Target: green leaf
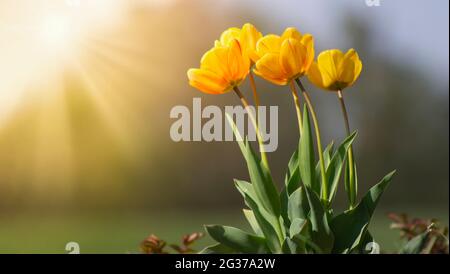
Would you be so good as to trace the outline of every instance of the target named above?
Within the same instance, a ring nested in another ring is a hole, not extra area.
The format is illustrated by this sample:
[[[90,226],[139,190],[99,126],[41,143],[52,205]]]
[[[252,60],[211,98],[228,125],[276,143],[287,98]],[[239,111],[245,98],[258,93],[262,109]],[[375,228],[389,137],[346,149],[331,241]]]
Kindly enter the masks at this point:
[[[296,190],[300,187],[301,181],[298,163],[298,146],[292,155],[288,164],[288,169],[285,176],[285,185],[282,190],[280,194],[281,215],[287,228],[290,226],[290,221],[288,215],[288,204],[289,196]]]
[[[254,218],[266,239],[267,241],[267,245],[272,253],[281,253],[281,248],[280,243],[284,236],[284,231],[280,230],[282,229],[279,225],[279,221],[276,217],[269,214],[252,199],[249,195],[245,195],[245,199],[247,203],[252,210]]]
[[[264,208],[258,201],[252,185],[245,181],[234,179],[236,187],[242,195],[244,197],[245,203],[252,210],[248,210],[244,209],[244,214],[251,226],[255,233],[259,235],[265,235],[265,237],[271,241],[268,244],[272,252],[279,252],[280,248],[280,243],[279,239],[284,238],[284,232],[281,227],[278,227],[278,219],[274,216],[267,212]],[[261,233],[257,233],[259,229]]]
[[[218,243],[213,245],[212,245],[205,248],[198,253],[200,254],[231,254],[236,253],[234,250],[220,243]]]
[[[299,168],[298,153],[298,148],[297,148],[292,155],[288,164],[288,170],[285,177],[285,185],[287,189],[287,194],[289,195],[293,192],[300,187],[300,181],[301,181]]]
[[[244,216],[245,216],[253,231],[259,236],[263,236],[263,234],[259,226],[254,214],[252,210],[247,209],[243,209]]]
[[[283,243],[282,247],[283,253],[294,254],[299,254],[306,253],[305,244],[305,237],[301,234],[305,234],[304,233],[307,228],[307,220],[303,219],[296,218],[292,222],[289,233],[290,237],[286,237]]]
[[[211,237],[219,243],[237,252],[246,253],[268,253],[269,251],[267,247],[265,239],[261,237],[254,235],[248,233],[236,228],[227,226],[215,225],[205,225],[206,230]]]
[[[234,179],[235,186],[238,190],[242,196],[244,198],[245,198],[245,194],[249,195],[254,200],[258,203],[259,203],[257,196],[253,187],[253,185],[246,181],[242,180]],[[246,205],[250,207],[247,203],[246,201]]]
[[[312,250],[316,253],[323,253],[319,246],[318,246],[312,241],[310,233],[310,226],[308,220],[304,220],[298,218],[293,220],[290,229],[290,239],[297,244],[297,253],[308,253],[307,247]]]
[[[288,163],[288,170],[286,176],[287,174],[287,177],[293,176],[290,174],[293,174],[296,169],[297,171],[298,167],[298,147],[297,147],[291,156],[291,157]]]
[[[237,127],[232,117],[227,113],[225,113],[227,120],[236,138],[238,144],[240,148],[241,152],[244,156],[245,158],[246,152],[244,140]]]
[[[307,198],[303,187],[300,187],[289,196],[288,205],[288,216],[291,221],[297,218],[303,219],[307,219],[307,216],[309,211],[309,207]]]
[[[372,187],[355,208],[347,211],[333,218],[330,224],[332,231],[336,237],[333,249],[333,253],[348,253],[359,246],[362,238],[369,224],[374,211],[378,202],[387,186],[388,186],[395,172],[395,170],[384,177],[379,183]]]
[[[266,210],[275,216],[280,216],[280,203],[278,191],[272,181],[271,175],[269,170],[262,164],[260,160],[255,154],[248,140],[242,141],[242,137],[239,132],[232,118],[229,114],[226,114],[227,119],[235,135],[242,153],[246,161],[251,181],[256,194],[258,197],[258,202],[260,202]]]
[[[325,165],[325,169],[327,169],[329,165],[331,158],[331,154],[333,153],[334,147],[334,141],[330,142],[324,150],[323,154]],[[317,161],[315,168],[315,179],[316,185],[319,185],[320,187],[321,181],[321,176],[320,161]]]
[[[355,203],[356,203],[357,189],[358,183],[357,168],[356,161],[354,158],[353,163],[353,170],[354,178],[355,184],[354,182],[355,189],[351,191],[350,182],[350,178],[349,174],[350,170],[350,165],[349,161],[346,161],[345,168],[344,184],[345,188],[350,204]]]
[[[291,238],[293,238],[297,235],[302,233],[307,226],[308,222],[307,219],[297,218],[296,218],[292,220],[292,223],[290,227],[289,234]]]
[[[328,189],[329,197],[329,203],[334,199],[339,181],[343,165],[347,156],[347,152],[349,148],[355,139],[357,133],[356,131],[346,138],[338,148],[333,155],[326,170],[326,177],[328,178],[329,186],[329,191]]]
[[[283,254],[297,254],[301,253],[302,249],[302,248],[298,246],[298,244],[294,241],[287,237],[283,240],[282,249]]]
[[[246,148],[246,152],[245,156],[252,185],[255,191],[259,201],[263,206],[266,210],[275,216],[280,217],[280,204],[279,195],[272,181],[270,173],[260,161],[255,154],[247,140],[245,146]]]
[[[331,155],[333,154],[334,150],[334,143],[332,140],[327,146],[324,151],[323,154],[325,165],[326,169],[330,163],[331,159]]]
[[[424,248],[427,241],[428,236],[430,232],[426,230],[426,232],[420,234],[416,236],[406,243],[400,251],[400,254],[420,254],[421,252]]]
[[[327,213],[324,208],[317,194],[307,187],[305,187],[305,191],[308,202],[309,203],[310,211],[309,219],[311,224],[311,236],[314,243],[320,248],[323,253],[330,253],[333,247],[334,240],[334,236],[328,224],[328,218]]]
[[[287,229],[290,225],[290,221],[288,215],[288,203],[289,197],[288,195],[286,186],[284,186],[280,194],[280,200],[281,212],[281,216],[283,219],[284,223]]]
[[[315,183],[315,156],[314,152],[312,135],[309,116],[308,112],[306,107],[304,107],[302,134],[299,145],[299,166],[300,176],[302,180],[303,184],[311,188],[318,193],[320,193],[319,185]]]

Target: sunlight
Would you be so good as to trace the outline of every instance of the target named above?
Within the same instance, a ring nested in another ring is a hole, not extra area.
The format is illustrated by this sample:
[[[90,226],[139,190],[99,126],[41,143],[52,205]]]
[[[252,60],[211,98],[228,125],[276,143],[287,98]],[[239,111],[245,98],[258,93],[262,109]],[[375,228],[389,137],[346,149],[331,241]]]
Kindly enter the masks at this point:
[[[72,27],[68,18],[64,16],[60,15],[55,15],[44,18],[39,34],[48,51],[53,52],[61,52],[67,50],[70,46],[75,40],[75,33]]]
[[[84,50],[82,44],[90,38],[116,26],[120,23],[127,6],[128,2],[121,0],[79,0],[15,1],[9,0],[0,2],[0,52],[0,74],[3,78],[0,82],[0,121],[5,119],[6,115],[22,100],[26,91],[46,82],[59,77],[70,64],[71,60],[78,59],[78,55]]]
[[[95,130],[88,133],[89,139],[82,141],[89,151],[98,150],[104,159],[97,167],[119,158],[132,159],[135,151],[130,123],[122,113],[130,113],[130,106],[124,105],[123,92],[133,85],[133,80],[129,75],[138,75],[145,71],[140,57],[143,49],[136,43],[130,43],[122,29],[128,21],[127,13],[135,1],[121,0],[48,0],[44,1],[8,0],[0,3],[0,133],[9,132],[1,130],[9,127],[23,113],[33,113],[24,127],[24,131],[16,134],[14,139],[27,140],[27,149],[14,149],[14,165],[23,167],[32,178],[23,179],[27,184],[31,183],[33,189],[44,192],[49,189],[57,189],[60,194],[70,194],[80,158],[85,156],[75,155],[73,144],[77,133],[73,129],[74,110],[71,98],[81,98],[90,104],[88,109],[83,109],[81,116],[89,113],[91,121],[81,121],[82,126],[91,123]],[[19,172],[15,168],[3,171],[17,179]],[[162,4],[162,2],[142,0],[142,3]],[[5,154],[0,160],[6,163],[9,156]],[[105,140],[110,140],[111,146],[102,146]],[[101,145],[97,145],[98,136],[102,136]],[[87,161],[91,161],[90,154],[86,153]]]

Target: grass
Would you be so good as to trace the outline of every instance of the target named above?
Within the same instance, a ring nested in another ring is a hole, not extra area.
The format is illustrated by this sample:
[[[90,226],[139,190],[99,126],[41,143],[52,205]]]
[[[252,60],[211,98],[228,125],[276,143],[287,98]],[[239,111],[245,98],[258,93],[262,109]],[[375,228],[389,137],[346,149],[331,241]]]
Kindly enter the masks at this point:
[[[239,211],[217,213],[207,212],[184,213],[180,212],[157,212],[124,212],[61,214],[28,213],[9,215],[0,215],[0,253],[66,253],[65,244],[72,241],[79,243],[81,253],[134,253],[139,251],[139,243],[147,236],[152,233],[172,243],[177,243],[184,234],[198,231],[202,231],[202,224],[217,223],[249,228]],[[383,250],[392,251],[400,244],[398,240],[398,232],[389,229],[390,222],[381,208],[371,224],[371,231]],[[448,225],[448,212],[431,210],[424,210],[406,211],[419,217],[438,217]],[[213,242],[208,238],[204,238],[198,242],[198,249]]]

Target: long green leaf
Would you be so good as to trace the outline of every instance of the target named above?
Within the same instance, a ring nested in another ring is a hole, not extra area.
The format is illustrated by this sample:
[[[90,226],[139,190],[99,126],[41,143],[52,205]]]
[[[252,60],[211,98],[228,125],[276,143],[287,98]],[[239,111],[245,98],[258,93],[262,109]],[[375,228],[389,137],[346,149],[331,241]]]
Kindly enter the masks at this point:
[[[288,216],[291,221],[297,218],[303,219],[307,219],[307,218],[309,211],[309,206],[307,198],[305,192],[304,187],[300,187],[289,196],[288,205]]]
[[[308,222],[307,219],[297,218],[296,218],[292,220],[292,223],[289,232],[290,237],[293,238],[297,235],[302,233],[307,226]]]
[[[280,201],[281,217],[282,217],[286,228],[289,228],[290,224],[290,221],[288,215],[288,203],[289,197],[287,192],[287,188],[288,187],[284,186],[280,194]]]
[[[300,176],[302,180],[303,184],[311,188],[318,193],[320,193],[319,185],[316,184],[315,179],[315,158],[312,135],[309,116],[308,112],[305,106],[303,113],[303,119],[302,136],[299,143],[299,166]]]
[[[206,230],[211,237],[218,242],[231,249],[237,252],[254,254],[267,253],[269,252],[264,238],[254,235],[248,233],[236,228],[227,226],[215,225],[205,225]]]
[[[234,179],[236,187],[244,198],[246,205],[253,210],[248,210],[244,209],[244,214],[249,222],[255,233],[260,234],[256,231],[260,230],[261,234],[265,234],[267,238],[272,238],[272,234],[279,237],[278,239],[284,238],[284,233],[282,229],[278,227],[278,219],[274,216],[267,212],[258,200],[257,196],[253,188],[253,185],[245,181]],[[279,251],[277,244],[274,241],[272,252]]]
[[[298,218],[297,218],[293,220],[290,228],[289,237],[286,237],[283,243],[282,247],[283,253],[295,254],[299,254],[306,253],[306,247],[303,235],[302,234],[306,230],[307,226],[307,220]]]
[[[311,225],[311,234],[313,242],[321,249],[323,253],[330,253],[333,247],[334,240],[334,236],[329,226],[327,213],[324,208],[317,194],[307,187],[305,187],[305,191],[307,199],[309,204],[310,210],[309,218]]]
[[[266,210],[275,216],[280,216],[280,203],[278,191],[272,181],[271,175],[269,170],[262,164],[259,158],[255,154],[247,139],[244,142],[238,140],[243,140],[231,116],[227,114],[226,116],[229,123],[232,128],[237,140],[242,153],[246,161],[251,181],[259,201],[263,206]]]
[[[252,210],[247,209],[243,209],[244,216],[245,216],[252,229],[255,233],[256,235],[260,236],[264,236],[259,226],[254,214]]]
[[[331,159],[332,154],[333,156],[334,150],[334,143],[335,142],[331,141],[324,150],[323,155],[326,169],[330,163]]]
[[[325,165],[325,169],[327,169],[330,163],[331,158],[334,151],[334,141],[330,142],[324,150],[323,154]],[[320,161],[317,161],[315,168],[315,179],[316,185],[320,185],[322,183],[320,182],[321,178]]]
[[[308,248],[316,253],[323,253],[321,249],[312,241],[310,233],[310,226],[308,220],[304,220],[298,218],[293,220],[289,231],[290,239],[297,244],[297,253],[308,253]]]
[[[241,151],[241,152],[245,158],[246,152],[244,140],[237,127],[232,117],[227,113],[225,113],[227,120],[234,134]]]
[[[246,156],[247,164],[250,177],[252,184],[258,198],[258,199],[266,210],[275,216],[280,217],[280,204],[279,195],[272,181],[270,173],[260,161],[247,141],[245,145],[246,149]]]
[[[345,167],[344,182],[345,189],[348,197],[349,202],[352,203],[352,202],[356,203],[356,198],[358,189],[357,188],[358,184],[357,167],[356,161],[354,158],[353,162],[353,166],[351,168],[349,161],[346,161]],[[354,185],[355,189],[353,190],[351,189],[350,184],[350,178],[349,174],[350,172],[350,168],[354,169],[353,170],[354,180],[355,181]]]
[[[287,194],[289,195],[297,189],[300,185],[301,178],[300,175],[299,167],[298,152],[298,148],[297,148],[292,155],[288,164],[288,169],[286,173],[285,180],[285,185],[287,189]]]
[[[244,199],[245,201],[245,197],[246,193],[248,195],[258,203],[259,203],[256,193],[253,187],[253,185],[246,181],[242,180],[234,179],[235,186],[238,190]],[[245,204],[249,207],[250,207],[247,203]]]
[[[347,156],[347,152],[349,148],[352,144],[356,137],[357,133],[356,131],[345,139],[335,152],[332,157],[326,170],[326,176],[328,180],[329,184],[329,191],[328,189],[329,197],[329,203],[334,199],[337,189],[338,184],[341,176],[342,167]]]
[[[263,208],[259,207],[257,203],[248,195],[246,195],[245,199],[250,208],[252,209],[253,215],[267,242],[267,246],[268,246],[272,253],[281,253],[281,241],[284,237],[284,232],[281,227],[278,227],[278,219],[275,217],[265,212]]]
[[[282,253],[285,254],[296,254],[297,244],[290,239],[291,238],[286,237],[283,242],[282,247]]]
[[[332,231],[336,237],[333,249],[333,253],[346,253],[350,252],[355,248],[357,248],[363,235],[369,224],[374,211],[378,202],[387,186],[388,186],[395,172],[395,170],[384,177],[379,183],[372,187],[357,206],[353,209],[345,212],[333,218],[330,224]]]
[[[281,215],[287,228],[289,228],[290,224],[290,220],[288,216],[288,204],[289,196],[296,190],[300,187],[301,183],[299,168],[298,163],[299,165],[298,156],[298,146],[292,155],[288,164],[288,169],[285,176],[285,185],[282,190],[280,194]]]

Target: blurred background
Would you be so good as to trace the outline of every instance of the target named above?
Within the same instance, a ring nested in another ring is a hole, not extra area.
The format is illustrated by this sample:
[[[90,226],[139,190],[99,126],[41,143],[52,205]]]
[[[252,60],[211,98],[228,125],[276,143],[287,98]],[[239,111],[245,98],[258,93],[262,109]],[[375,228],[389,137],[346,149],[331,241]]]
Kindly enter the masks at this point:
[[[248,179],[247,171],[237,144],[232,142],[173,142],[168,134],[172,122],[168,114],[173,106],[185,105],[192,109],[192,97],[201,97],[203,105],[236,105],[240,102],[231,94],[216,96],[203,94],[188,86],[186,69],[198,66],[200,58],[226,28],[252,22],[263,33],[281,33],[288,25],[315,36],[316,52],[330,48],[356,48],[364,64],[362,75],[354,87],[345,91],[352,128],[359,131],[355,151],[359,167],[360,195],[391,170],[397,169],[397,175],[380,203],[371,229],[384,250],[394,250],[398,244],[398,232],[389,229],[388,212],[404,212],[417,217],[438,218],[448,225],[449,211],[449,27],[448,1],[425,1],[413,0],[381,1],[379,6],[368,6],[365,0],[305,0],[301,1],[237,0],[0,0],[0,253],[63,253],[67,242],[78,241],[82,253],[115,253],[138,252],[140,241],[153,232],[169,242],[177,242],[184,234],[202,230],[202,224],[215,223],[246,226],[241,211],[244,205],[232,182],[233,178]],[[286,165],[298,139],[295,111],[288,88],[270,85],[257,78],[257,85],[265,105],[279,105],[279,147],[269,158],[275,180],[281,187]],[[325,143],[334,140],[339,143],[345,136],[342,117],[335,95],[319,90],[306,82],[317,108]],[[342,209],[347,202],[342,187],[337,200]],[[250,97],[250,90],[246,82],[242,88]],[[201,247],[212,240],[203,239]]]

